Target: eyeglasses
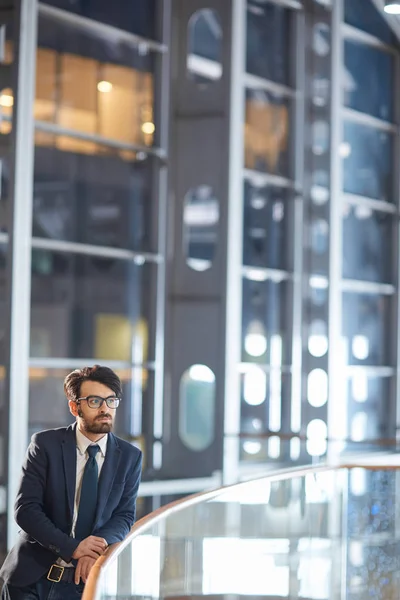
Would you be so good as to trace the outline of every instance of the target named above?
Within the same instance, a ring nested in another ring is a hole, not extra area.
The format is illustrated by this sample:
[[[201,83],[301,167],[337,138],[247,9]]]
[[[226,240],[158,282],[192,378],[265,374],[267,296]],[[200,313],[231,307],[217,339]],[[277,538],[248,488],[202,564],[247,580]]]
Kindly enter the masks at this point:
[[[104,402],[105,402],[107,406],[111,409],[116,409],[119,405],[121,399],[115,396],[110,396],[106,398],[101,398],[103,397],[91,395],[86,397],[78,398],[77,403],[85,399],[89,408],[96,409],[100,409]]]

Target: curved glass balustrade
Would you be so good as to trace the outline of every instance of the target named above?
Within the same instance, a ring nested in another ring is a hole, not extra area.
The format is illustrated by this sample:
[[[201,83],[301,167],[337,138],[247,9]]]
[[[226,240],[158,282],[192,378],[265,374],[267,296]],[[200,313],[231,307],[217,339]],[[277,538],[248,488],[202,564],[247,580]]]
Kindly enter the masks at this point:
[[[400,468],[357,465],[337,468],[320,467],[287,471],[195,496],[162,508],[138,522],[124,542],[116,545],[97,561],[85,589],[83,600],[100,600],[180,598],[208,596],[234,599],[242,597],[330,600],[377,598],[381,600],[397,600],[400,587]]]

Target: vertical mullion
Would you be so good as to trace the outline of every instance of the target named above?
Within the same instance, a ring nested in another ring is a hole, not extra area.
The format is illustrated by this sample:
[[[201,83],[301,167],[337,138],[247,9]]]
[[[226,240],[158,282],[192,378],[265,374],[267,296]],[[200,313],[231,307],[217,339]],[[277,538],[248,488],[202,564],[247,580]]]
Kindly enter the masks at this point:
[[[329,347],[328,354],[328,439],[334,440],[328,446],[328,461],[334,460],[337,452],[336,439],[342,437],[341,411],[338,410],[337,401],[345,402],[342,394],[341,383],[344,373],[340,359],[341,355],[340,349],[342,333],[342,294],[341,290],[342,264],[342,200],[343,196],[342,183],[342,166],[339,151],[343,128],[341,115],[342,101],[343,39],[341,28],[343,19],[343,0],[336,0],[332,7],[331,38],[331,52],[332,60],[331,83],[332,96],[331,105],[331,150],[330,197],[329,275],[328,302],[329,309],[328,330]]]
[[[37,0],[15,0],[15,9],[16,53],[14,67],[14,107],[11,154],[11,176],[10,195],[12,201],[10,225],[8,289],[9,307],[9,352],[6,383],[9,408],[8,475],[8,546],[12,544],[15,537],[16,527],[11,509],[14,501],[20,476],[20,468],[26,451],[29,407],[29,362],[31,279],[31,241],[32,219],[34,133],[33,109],[35,96],[36,55],[37,35]]]
[[[243,134],[245,89],[244,85],[246,42],[246,0],[232,0],[231,64],[230,121],[228,207],[227,248],[227,275],[225,303],[226,305],[225,374],[224,422],[223,465],[223,483],[227,484],[236,481],[239,467],[239,453],[240,413],[241,399],[238,367],[241,359],[242,313],[242,278],[241,269],[243,258],[243,171],[244,141]]]
[[[393,282],[396,289],[393,301],[392,311],[394,328],[390,330],[395,332],[391,341],[393,352],[393,363],[395,366],[395,376],[390,389],[391,394],[390,399],[390,412],[391,422],[396,423],[396,446],[400,440],[400,334],[399,330],[400,324],[400,258],[399,254],[400,248],[400,173],[399,169],[400,151],[400,136],[399,132],[400,118],[400,108],[399,104],[400,96],[400,55],[398,50],[395,55],[394,98],[394,102],[395,110],[394,119],[397,126],[397,131],[395,135],[394,152],[394,156],[392,162],[395,182],[394,183],[396,212],[393,218],[393,254],[394,258],[393,273],[394,277]]]
[[[294,179],[296,190],[299,185],[302,191],[301,195],[295,195],[293,206],[294,212],[293,226],[294,230],[293,254],[292,327],[292,365],[291,388],[290,430],[299,434],[301,427],[301,415],[302,341],[303,267],[303,249],[304,187],[303,183],[304,177],[304,145],[305,139],[304,130],[305,108],[305,16],[303,12],[299,12],[294,15],[296,24],[295,29],[295,86],[296,90],[295,101],[295,140]]]

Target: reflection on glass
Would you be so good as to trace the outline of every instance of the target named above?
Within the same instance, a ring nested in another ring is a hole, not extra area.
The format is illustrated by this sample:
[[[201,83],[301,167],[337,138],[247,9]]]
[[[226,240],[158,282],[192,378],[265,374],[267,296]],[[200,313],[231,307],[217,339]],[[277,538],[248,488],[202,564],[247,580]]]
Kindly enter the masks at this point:
[[[343,159],[343,187],[345,192],[351,193],[389,202],[393,202],[393,190],[392,147],[393,141],[391,135],[377,129],[356,123],[344,121],[344,142],[348,145],[349,151]]]
[[[63,381],[67,374],[72,370],[41,367],[30,367],[29,372],[29,436],[38,431],[46,429],[66,426],[73,423],[75,419],[70,413],[63,389]],[[122,401],[116,412],[114,432],[125,439],[131,439],[134,435],[138,436],[142,429],[142,420],[146,423],[146,405],[144,399],[152,373],[139,367],[128,369],[114,369],[121,380],[122,386]],[[140,422],[134,420],[139,418]]]
[[[393,118],[393,88],[394,56],[388,53],[360,43],[351,41],[345,41],[343,84],[344,90],[344,102],[345,106],[390,122]]]
[[[311,243],[312,251],[318,254],[323,254],[328,251],[329,237],[328,239],[329,231],[329,227],[328,222],[322,219],[318,219],[313,221],[311,227]]]
[[[324,107],[327,105],[330,98],[330,81],[326,77],[315,75],[313,81],[313,94],[312,98],[313,100],[313,104],[318,107]]]
[[[390,413],[390,389],[392,382],[391,377],[381,377],[369,376],[366,371],[360,369],[347,378],[346,389],[347,418],[349,423],[349,434],[352,440],[358,442],[369,440],[376,440],[390,437],[395,434],[390,429],[390,425],[388,422],[388,416]],[[370,449],[376,449],[373,444]],[[363,449],[368,450],[364,444]]]
[[[139,266],[132,262],[108,258],[86,256],[39,250],[32,250],[32,268],[31,357],[68,357],[143,362],[148,359],[148,308],[151,295],[152,270],[155,266],[147,264]]]
[[[321,156],[326,153],[329,149],[330,135],[330,130],[328,122],[320,120],[314,122],[312,126],[313,140],[312,148],[313,152],[316,156]]]
[[[282,84],[290,85],[289,67],[290,35],[290,11],[284,7],[256,0],[248,0],[247,5],[247,31],[246,40],[247,44],[246,61],[246,69],[248,73]]]
[[[62,136],[55,136],[52,144],[43,144],[44,140],[37,139],[38,144],[35,149],[33,215],[33,235],[37,237],[70,241],[119,248],[147,251],[151,251],[150,233],[151,193],[153,163],[150,158],[143,161],[124,159],[101,146],[92,154],[83,154],[78,151],[65,151],[58,149]]]
[[[316,319],[311,322],[310,328],[310,332],[308,342],[308,349],[311,355],[317,357],[322,357],[327,353],[328,349],[328,332],[327,325],[326,321],[320,319]]]
[[[154,54],[145,48],[130,47],[118,40],[103,40],[88,31],[70,25],[66,22],[42,16],[39,21],[36,88],[35,119],[53,123],[65,128],[89,134],[95,134],[121,142],[149,146],[153,144],[155,130],[153,104],[153,86]]]
[[[243,250],[243,264],[249,266],[272,268],[284,270],[288,268],[287,237],[289,226],[291,205],[288,204],[288,194],[287,190],[269,186],[258,188],[245,181],[244,195]]]
[[[318,368],[313,370],[308,374],[307,391],[307,395],[308,401],[310,405],[317,408],[321,407],[325,405],[328,399],[328,378],[327,373],[322,369]]]
[[[218,234],[219,214],[219,202],[210,186],[202,185],[188,191],[185,197],[184,203],[183,220],[183,249],[186,259],[187,265],[195,270],[203,271],[211,267],[216,250]]]
[[[389,214],[371,210],[369,207],[361,205],[353,206],[347,204],[344,208],[343,225],[343,277],[353,279],[386,283],[391,283],[393,278],[392,269],[392,242],[393,216]]]
[[[282,451],[289,446],[278,443],[280,437],[274,436],[266,437],[265,432],[280,432],[282,428],[282,421],[285,408],[285,400],[289,392],[290,382],[290,376],[283,374],[279,368],[273,368],[268,372],[255,365],[243,365],[241,372],[241,431],[243,438],[241,460],[246,461],[272,459],[280,457]]]
[[[243,283],[243,306],[242,361],[266,364],[279,367],[288,360],[286,342],[287,321],[286,304],[286,284],[270,281],[258,282],[245,279]]]
[[[322,456],[326,453],[327,447],[327,426],[325,422],[320,419],[314,419],[308,423],[307,428],[306,434],[307,438],[307,442],[306,446],[308,454],[311,456]]]
[[[390,353],[390,344],[388,343],[390,311],[390,297],[372,294],[344,292],[343,297],[343,304],[342,308],[343,318],[343,336],[342,345],[345,364],[358,364],[378,366],[391,364]]]
[[[196,11],[189,20],[188,27],[187,70],[188,76],[200,85],[221,79],[222,74],[222,52],[223,32],[221,22],[217,11],[207,8]]]
[[[93,2],[87,2],[87,0],[45,0],[45,4],[71,12],[86,18],[89,18],[154,40],[156,36],[156,18],[159,2],[159,0],[136,0],[132,3],[125,0],[113,0],[112,4],[107,0],[96,0]]]
[[[210,446],[214,438],[215,404],[216,391],[215,388],[215,376],[211,369],[204,365],[198,364],[192,366],[184,372],[181,379],[180,386],[179,421],[179,437],[185,446],[194,451],[201,451]]]
[[[262,90],[254,90],[246,89],[245,153],[245,164],[246,168],[263,171],[273,174],[289,176],[289,129],[290,125],[289,118],[289,101],[273,94]]]
[[[395,45],[396,41],[395,35],[389,24],[384,17],[382,11],[378,9],[373,0],[345,0],[344,5],[345,13],[344,15],[346,23],[373,35],[379,38],[386,43]]]
[[[330,39],[330,28],[328,24],[321,22],[314,25],[313,38],[313,49],[316,54],[321,57],[325,57],[329,55],[331,42]]]

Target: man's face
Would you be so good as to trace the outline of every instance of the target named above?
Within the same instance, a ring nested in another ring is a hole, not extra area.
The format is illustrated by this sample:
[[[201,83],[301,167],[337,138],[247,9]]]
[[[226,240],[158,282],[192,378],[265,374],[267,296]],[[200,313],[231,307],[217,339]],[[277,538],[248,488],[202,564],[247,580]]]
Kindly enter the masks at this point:
[[[84,433],[100,434],[104,434],[108,433],[112,430],[115,418],[116,409],[110,409],[104,401],[99,409],[90,408],[86,400],[81,400],[78,406],[74,401],[69,403],[71,413],[77,417],[78,425],[79,429]],[[108,387],[101,383],[93,381],[86,381],[81,385],[80,394],[80,398],[91,396],[97,396],[103,398],[107,398],[116,394]]]

